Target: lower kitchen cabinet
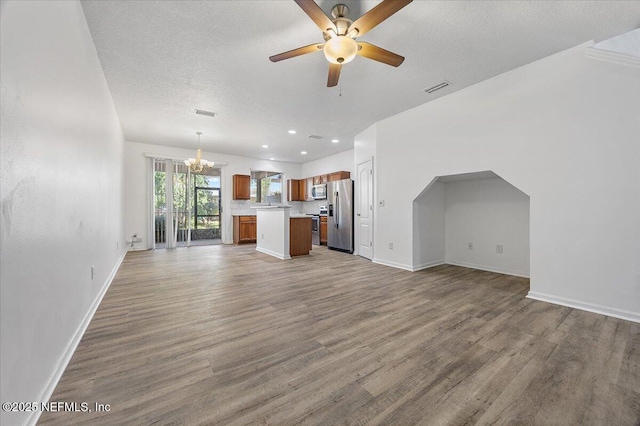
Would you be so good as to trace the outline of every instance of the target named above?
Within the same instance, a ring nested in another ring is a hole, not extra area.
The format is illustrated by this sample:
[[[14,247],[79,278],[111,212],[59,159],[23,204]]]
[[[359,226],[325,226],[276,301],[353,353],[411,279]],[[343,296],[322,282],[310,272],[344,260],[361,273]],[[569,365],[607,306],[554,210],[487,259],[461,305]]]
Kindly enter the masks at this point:
[[[289,249],[291,258],[292,257],[303,255],[308,255],[312,247],[312,222],[310,217],[305,217],[301,218],[290,218],[290,245]]]
[[[234,244],[252,243],[256,243],[257,239],[257,225],[256,216],[233,216],[233,240]]]
[[[320,219],[320,244],[323,245],[327,245],[327,216],[321,216]]]

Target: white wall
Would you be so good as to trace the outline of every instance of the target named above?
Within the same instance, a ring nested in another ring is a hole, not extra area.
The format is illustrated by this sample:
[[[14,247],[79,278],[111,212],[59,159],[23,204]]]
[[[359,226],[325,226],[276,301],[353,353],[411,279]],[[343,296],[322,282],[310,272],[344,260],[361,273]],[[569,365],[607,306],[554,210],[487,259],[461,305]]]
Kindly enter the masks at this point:
[[[74,349],[95,307],[125,252],[122,203],[123,185],[122,172],[124,139],[106,82],[79,2],[19,2],[2,2],[0,15],[1,134],[2,205],[1,238],[1,401],[42,401],[48,398]],[[27,420],[28,413],[8,413],[3,410],[0,416],[1,424],[19,424]],[[91,266],[95,266],[95,277],[91,280]]]
[[[375,123],[354,137],[354,170],[357,170],[357,165],[371,158],[376,158],[377,152],[377,124]]]
[[[125,196],[125,234],[129,239],[134,233],[142,238],[142,242],[133,245],[136,250],[148,248],[148,221],[149,223],[147,177],[149,172],[148,161],[144,154],[151,154],[185,159],[194,156],[194,150],[139,143],[127,141],[125,145],[125,177],[126,181]],[[228,164],[222,167],[222,174],[221,185],[223,214],[222,221],[222,237],[223,243],[233,243],[233,237],[232,214],[255,214],[255,210],[250,209],[249,201],[237,200],[232,200],[233,187],[232,176],[236,174],[250,174],[250,170],[262,170],[283,172],[285,181],[283,188],[283,199],[285,204],[293,205],[293,210],[300,210],[300,204],[296,202],[286,203],[287,196],[286,179],[297,179],[301,177],[301,164],[280,162],[207,152],[203,152],[202,157],[210,161],[224,162]]]
[[[445,183],[445,205],[446,263],[526,277],[529,277],[529,197],[502,179],[498,178]],[[496,244],[503,245],[503,253],[496,253]],[[473,246],[472,250],[467,247],[470,241]]]
[[[417,270],[441,264],[445,262],[446,256],[445,248],[446,246],[445,235],[446,225],[445,221],[446,201],[446,184],[435,181],[413,202],[413,269]]]
[[[384,207],[375,206],[375,256],[377,261],[396,266],[413,268],[412,201],[435,176],[491,170],[530,195],[530,268],[532,296],[633,319],[640,320],[640,130],[640,75],[638,69],[586,58],[584,50],[593,43],[587,43],[498,76],[376,123],[376,197],[387,202]],[[394,250],[387,249],[389,242],[394,242]]]
[[[302,177],[305,178],[326,174],[338,171],[350,171],[352,178],[355,176],[354,161],[354,149],[346,151],[337,154],[302,164],[301,169]]]

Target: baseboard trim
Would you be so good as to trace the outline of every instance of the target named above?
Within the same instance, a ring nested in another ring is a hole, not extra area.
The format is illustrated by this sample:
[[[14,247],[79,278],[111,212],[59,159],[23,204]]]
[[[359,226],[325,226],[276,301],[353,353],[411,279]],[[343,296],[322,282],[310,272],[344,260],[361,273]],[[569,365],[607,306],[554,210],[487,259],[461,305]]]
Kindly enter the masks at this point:
[[[283,256],[283,255],[273,251],[259,247],[256,247],[256,251],[275,257],[282,260],[288,260],[292,258],[289,256]]]
[[[488,266],[470,263],[453,261],[448,260],[443,263],[451,265],[458,266],[480,270],[508,275],[516,276],[526,278],[530,278],[529,274],[524,273],[519,271],[515,271],[506,269],[500,269]]]
[[[445,260],[436,260],[438,261],[433,261],[424,263],[417,265],[412,266],[412,271],[418,271],[442,265],[446,263]]]
[[[525,278],[529,278],[529,275],[517,271],[505,270],[500,270],[496,268],[489,267],[482,265],[460,262],[441,260],[429,262],[417,265],[410,265],[374,258],[371,262],[383,265],[414,272],[441,265],[446,264],[480,270]]]
[[[545,302],[569,307],[581,310],[616,318],[633,322],[640,323],[640,313],[628,311],[591,303],[576,300],[542,293],[531,291],[528,292],[527,298]]]
[[[383,260],[377,258],[373,258],[372,261],[374,263],[386,266],[388,266],[413,272],[413,267],[410,265],[403,264],[389,261]]]
[[[58,359],[52,372],[47,382],[38,396],[35,400],[43,402],[49,401],[60,379],[67,367],[80,341],[111,284],[126,255],[130,251],[124,250],[114,267],[110,273],[94,301],[73,335],[67,344],[64,350]],[[24,425],[36,425],[42,412],[40,410],[32,411],[22,424]]]

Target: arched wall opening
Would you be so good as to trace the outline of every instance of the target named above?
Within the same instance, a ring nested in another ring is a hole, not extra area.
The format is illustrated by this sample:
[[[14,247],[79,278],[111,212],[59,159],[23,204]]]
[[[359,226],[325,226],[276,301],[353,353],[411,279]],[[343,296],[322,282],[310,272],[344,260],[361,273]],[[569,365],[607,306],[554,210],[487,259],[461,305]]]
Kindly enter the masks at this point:
[[[480,171],[468,173],[435,177],[413,201],[413,271],[443,264],[450,264],[529,278],[530,254],[529,230],[530,226],[530,197],[492,171]]]

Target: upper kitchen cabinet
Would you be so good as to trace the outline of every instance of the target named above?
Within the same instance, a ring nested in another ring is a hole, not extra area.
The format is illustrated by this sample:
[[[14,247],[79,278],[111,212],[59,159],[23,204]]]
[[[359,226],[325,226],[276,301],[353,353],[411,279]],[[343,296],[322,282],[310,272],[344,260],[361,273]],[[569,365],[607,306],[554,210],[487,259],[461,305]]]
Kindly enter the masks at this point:
[[[307,181],[306,179],[302,179],[298,181],[299,195],[299,201],[305,201],[307,197]]]
[[[327,183],[327,178],[329,177],[325,174],[326,175],[322,175],[313,177],[313,183],[314,185],[318,185]]]
[[[300,191],[300,181],[297,179],[287,179],[287,201],[304,201],[304,192]]]
[[[233,200],[250,200],[250,183],[251,177],[248,175],[241,175],[237,174],[233,176]]]
[[[288,195],[287,197],[288,201],[305,201],[307,197],[307,179],[296,180],[298,179],[290,179],[287,181],[288,187]]]
[[[298,180],[292,179],[288,179],[287,182],[287,200],[290,201],[299,201],[299,189]]]
[[[313,200],[313,178],[308,178],[306,179],[305,196],[305,201],[309,201]]]
[[[338,172],[334,172],[328,175],[327,179],[329,182],[341,180],[350,178],[350,172],[346,171],[340,171]]]

